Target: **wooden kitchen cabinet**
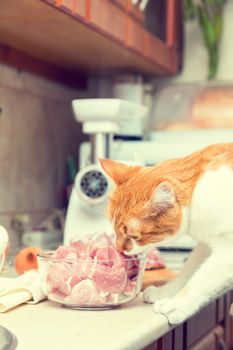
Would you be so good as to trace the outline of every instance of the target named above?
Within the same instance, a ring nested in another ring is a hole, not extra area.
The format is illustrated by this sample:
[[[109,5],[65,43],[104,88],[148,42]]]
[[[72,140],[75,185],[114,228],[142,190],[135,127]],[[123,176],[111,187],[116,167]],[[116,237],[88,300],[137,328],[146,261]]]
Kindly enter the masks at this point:
[[[89,11],[87,15],[88,22],[98,30],[110,36],[117,41],[118,41],[124,45],[125,39],[126,25],[126,21],[127,15],[124,10],[120,8],[110,1],[106,0],[105,1],[101,0],[89,0]]]
[[[162,30],[153,32],[148,26],[145,18],[138,9],[133,6],[131,0],[14,0],[1,0],[0,27],[0,62],[16,65],[20,68],[27,69],[26,61],[35,59],[43,65],[48,64],[50,69],[44,69],[48,75],[53,70],[59,70],[75,74],[94,72],[104,73],[125,72],[140,73],[146,75],[174,75],[179,71],[181,63],[182,12],[181,8],[182,0],[161,0],[151,1],[152,5],[156,3],[163,4],[163,13],[155,17],[155,22],[161,23]],[[151,12],[157,14],[157,8]],[[30,64],[31,70],[33,70],[33,64]]]
[[[177,327],[172,331],[173,337],[173,349],[179,350],[183,350],[184,336],[184,329],[183,325],[181,325]]]
[[[158,340],[157,345],[157,350],[172,350],[173,348],[172,339],[173,341],[172,336],[172,332],[169,332],[169,333],[160,339]]]
[[[152,344],[142,350],[233,350],[233,320],[230,318],[229,313],[230,306],[233,301],[233,292],[229,292],[207,306],[193,317],[189,319],[184,323],[176,327]]]
[[[219,322],[219,323],[223,321],[224,321],[225,315],[225,301],[226,297],[223,296],[221,297],[216,301],[217,303],[217,322]]]
[[[170,332],[161,338],[155,343],[150,345],[143,350],[173,350],[173,336],[172,332]]]
[[[215,327],[216,323],[216,310],[217,310],[216,306],[217,306],[216,302],[213,302],[203,309],[196,315],[188,320],[187,320],[185,329],[186,337],[185,342],[185,346],[187,349],[192,347],[192,345],[198,340],[196,339],[200,339]]]
[[[224,330],[222,326],[217,326],[210,332],[201,339],[195,344],[191,347],[187,349],[190,350],[224,350],[224,348],[221,348],[222,344],[223,344]]]
[[[226,345],[227,343],[228,349],[233,349],[233,320],[230,316],[229,314],[230,306],[233,302],[233,292],[226,294],[225,303],[225,318],[224,320],[225,336],[224,338],[225,340]]]
[[[72,15],[77,17],[81,19],[81,20],[85,20],[86,16],[87,7],[86,0],[57,0],[56,4],[62,8],[70,13],[72,13]]]
[[[117,5],[123,9],[125,9],[126,8],[128,4],[128,0],[112,0],[113,3]]]
[[[146,44],[147,46],[146,35],[147,33],[145,29],[142,24],[133,18],[129,17],[128,16],[126,23],[126,34],[125,43],[126,47],[130,48],[134,51],[140,53],[144,53],[145,57],[146,55]]]

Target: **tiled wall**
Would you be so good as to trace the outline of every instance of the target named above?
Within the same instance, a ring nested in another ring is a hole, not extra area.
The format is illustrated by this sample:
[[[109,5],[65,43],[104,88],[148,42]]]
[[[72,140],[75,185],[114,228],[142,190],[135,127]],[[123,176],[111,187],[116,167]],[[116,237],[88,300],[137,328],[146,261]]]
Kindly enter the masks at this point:
[[[10,232],[13,243],[17,239],[11,229],[11,220],[18,213],[29,213],[32,224],[37,224],[53,207],[63,207],[63,187],[65,183],[66,171],[66,159],[68,154],[72,154],[77,157],[79,143],[83,138],[80,125],[75,122],[71,109],[71,100],[80,97],[79,92],[41,77],[0,64],[0,106],[4,110],[0,116],[0,224],[4,225]]]

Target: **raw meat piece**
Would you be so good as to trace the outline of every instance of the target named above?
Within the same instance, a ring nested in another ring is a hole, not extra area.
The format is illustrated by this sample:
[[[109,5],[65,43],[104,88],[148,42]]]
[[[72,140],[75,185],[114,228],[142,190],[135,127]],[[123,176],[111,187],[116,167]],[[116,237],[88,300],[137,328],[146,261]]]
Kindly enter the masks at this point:
[[[84,304],[93,305],[97,305],[102,304],[106,302],[106,298],[100,296],[98,292],[95,284],[92,280],[88,279],[86,279],[75,285],[71,292],[70,296],[73,302],[78,304],[80,305]]]
[[[103,265],[98,265],[95,275],[94,279],[95,279],[98,290],[105,292],[112,293],[119,293],[123,292],[126,286],[127,282],[127,275],[126,270],[122,267],[121,267],[117,269],[112,268],[112,269],[107,268]]]
[[[115,294],[111,293],[113,294],[108,294],[106,299],[107,301],[108,302],[112,304],[116,304],[115,305],[118,303],[119,299],[119,294],[117,294],[119,293]]]
[[[92,239],[88,241],[91,242],[95,245],[95,247],[99,248],[106,247],[112,245],[112,246],[114,245],[113,241],[113,237],[111,236],[109,236],[105,234],[100,234],[102,235],[96,235],[96,237],[90,238]]]
[[[76,254],[71,250],[73,249],[69,248],[63,246],[59,246],[56,250],[53,255],[53,258],[57,258],[62,259],[62,258],[71,259],[71,260],[76,259]]]
[[[113,242],[110,237],[104,234],[102,234],[94,238],[94,237],[90,240],[88,241],[89,247],[89,253],[91,258],[95,257],[97,253],[98,253],[101,248],[114,247]]]
[[[77,241],[73,241],[68,249],[69,249],[76,253],[77,258],[84,259],[89,257],[89,248],[85,242],[79,240]]]
[[[136,282],[134,281],[129,280],[128,279],[127,284],[124,290],[124,294],[127,295],[131,295],[133,292],[135,295],[136,289]]]
[[[76,276],[81,279],[79,280],[86,279],[92,279],[94,276],[96,268],[96,264],[97,262],[89,258],[89,260],[77,260],[73,268],[73,276]]]
[[[156,249],[155,249],[151,251],[147,254],[146,267],[146,269],[156,269],[165,268],[166,266],[165,262],[160,255],[159,251]]]
[[[72,266],[68,263],[61,262],[57,262],[55,263],[49,267],[47,275],[47,283],[51,285],[52,287],[57,289],[64,294],[68,295],[71,289],[71,288],[68,282],[69,280],[72,276]]]
[[[134,260],[132,256],[132,258],[127,260],[126,260],[123,255],[123,259],[127,273],[128,278],[131,279],[138,275],[140,266],[139,260],[135,258]]]
[[[71,290],[77,283],[81,282],[82,279],[78,276],[76,275],[74,275],[70,278],[69,283]]]
[[[103,247],[101,248],[97,251],[95,256],[97,260],[105,265],[112,267],[114,265],[122,266],[122,260],[119,255],[119,254],[116,249],[116,248],[110,245],[111,246]]]
[[[66,298],[67,296],[68,295],[64,294],[59,290],[55,288],[52,288],[50,292],[50,294],[52,294],[57,297],[62,298]]]

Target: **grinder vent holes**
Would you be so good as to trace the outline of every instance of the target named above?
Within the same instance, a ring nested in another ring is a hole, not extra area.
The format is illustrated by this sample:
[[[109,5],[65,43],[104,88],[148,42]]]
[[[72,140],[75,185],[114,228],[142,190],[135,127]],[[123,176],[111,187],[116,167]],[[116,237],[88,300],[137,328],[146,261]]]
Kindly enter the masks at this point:
[[[104,175],[99,171],[95,170],[91,170],[84,174],[81,179],[80,183],[81,189],[86,196],[93,199],[99,198],[103,196],[106,192],[108,188],[108,183]]]

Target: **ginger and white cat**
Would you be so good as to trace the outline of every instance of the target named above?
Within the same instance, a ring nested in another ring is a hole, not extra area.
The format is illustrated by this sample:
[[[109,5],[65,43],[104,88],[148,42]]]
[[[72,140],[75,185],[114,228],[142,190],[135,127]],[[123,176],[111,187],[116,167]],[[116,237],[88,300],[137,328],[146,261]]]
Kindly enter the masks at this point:
[[[148,167],[130,166],[109,160],[100,160],[102,167],[115,183],[116,187],[110,200],[109,210],[110,218],[114,225],[117,237],[117,246],[119,250],[123,250],[128,254],[133,254],[145,251],[186,233],[199,242],[197,246],[190,255],[181,272],[173,281],[159,288],[151,286],[144,291],[144,300],[149,303],[153,303],[155,312],[164,314],[172,325],[182,322],[188,317],[194,314],[208,302],[216,297],[222,292],[231,288],[233,284],[233,143],[213,145],[183,158],[165,161],[155,166]]]

